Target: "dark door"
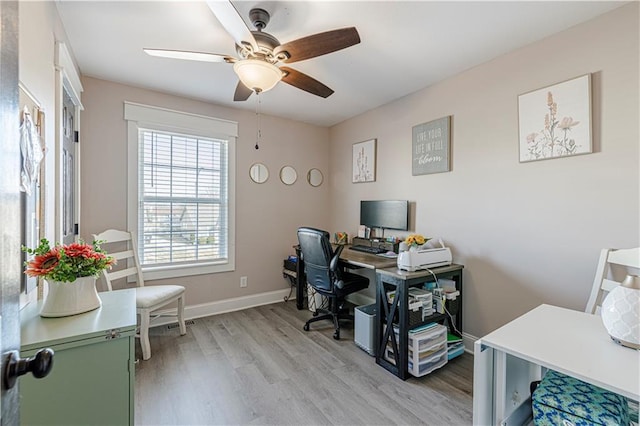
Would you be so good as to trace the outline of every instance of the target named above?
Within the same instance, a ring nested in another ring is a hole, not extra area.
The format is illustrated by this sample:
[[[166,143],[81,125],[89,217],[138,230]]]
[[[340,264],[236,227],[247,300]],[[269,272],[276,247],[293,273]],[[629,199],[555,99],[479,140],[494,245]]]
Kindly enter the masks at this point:
[[[62,187],[63,240],[63,244],[69,244],[73,242],[76,234],[75,227],[76,198],[75,195],[76,161],[75,130],[75,106],[66,89],[63,92],[63,104],[62,123],[63,133],[62,156],[62,171],[63,189]]]
[[[0,177],[0,352],[2,359],[2,373],[6,364],[5,354],[11,350],[20,350],[19,297],[22,265],[20,247],[21,235],[21,213],[19,184],[20,178],[19,114],[18,97],[18,1],[0,1]],[[19,385],[7,390],[0,379],[2,392],[1,399],[0,422],[4,425],[19,424]]]

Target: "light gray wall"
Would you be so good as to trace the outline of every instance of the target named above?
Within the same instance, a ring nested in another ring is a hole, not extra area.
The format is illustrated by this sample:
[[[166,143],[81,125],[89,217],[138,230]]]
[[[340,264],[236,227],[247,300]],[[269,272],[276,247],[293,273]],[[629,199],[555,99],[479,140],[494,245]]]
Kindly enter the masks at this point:
[[[452,249],[455,262],[464,264],[464,332],[480,337],[539,304],[546,303],[583,310],[591,289],[600,249],[607,247],[625,248],[639,246],[639,44],[638,3],[634,3],[469,70],[443,82],[332,127],[330,137],[331,230],[357,232],[360,199],[408,199],[415,203],[413,229],[430,237],[441,236]],[[517,95],[588,73],[592,74],[594,154],[519,164]],[[452,172],[413,177],[411,173],[411,126],[452,115]],[[377,182],[351,184],[352,143],[377,137]]]
[[[56,121],[61,102],[60,98],[56,94],[56,86],[61,87],[62,81],[58,81],[55,64],[55,45],[57,41],[68,42],[67,37],[58,15],[54,2],[46,1],[22,1],[18,3],[19,11],[19,81],[44,111],[44,120],[42,134],[46,152],[41,164],[45,171],[43,204],[44,222],[39,223],[46,237],[52,242],[56,241],[56,221],[60,219],[56,214],[56,203],[59,187],[56,183],[59,168],[60,156],[56,155],[57,150],[56,141],[58,135]],[[37,300],[37,290],[26,295],[21,293],[21,307]]]
[[[128,101],[231,120],[239,122],[236,157],[236,268],[234,272],[180,278],[180,283],[186,286],[186,305],[195,305],[288,288],[289,284],[282,278],[282,262],[289,254],[296,253],[291,247],[297,243],[296,230],[301,225],[328,227],[327,208],[329,189],[327,183],[315,188],[306,183],[306,172],[315,167],[328,174],[328,129],[269,116],[262,116],[262,140],[260,149],[255,151],[256,119],[255,114],[92,78],[83,78],[83,103],[85,108],[81,120],[82,206],[81,212],[82,236],[90,242],[92,234],[110,228],[127,229],[127,140],[126,123],[123,117],[123,101]],[[249,177],[249,167],[256,162],[263,162],[269,169],[271,175],[265,184],[254,184]],[[284,185],[278,178],[279,170],[285,165],[292,165],[298,171],[298,180],[291,186]],[[239,288],[240,276],[248,276],[248,288]]]
[[[19,8],[20,18],[19,22],[20,42],[19,75],[20,81],[24,86],[36,99],[45,113],[44,131],[43,136],[47,151],[42,163],[46,173],[45,182],[45,221],[44,225],[46,237],[54,241],[55,218],[56,177],[55,170],[57,165],[56,152],[56,98],[55,89],[56,85],[55,62],[55,41],[66,41],[66,36],[60,22],[54,2],[35,2],[19,2]]]

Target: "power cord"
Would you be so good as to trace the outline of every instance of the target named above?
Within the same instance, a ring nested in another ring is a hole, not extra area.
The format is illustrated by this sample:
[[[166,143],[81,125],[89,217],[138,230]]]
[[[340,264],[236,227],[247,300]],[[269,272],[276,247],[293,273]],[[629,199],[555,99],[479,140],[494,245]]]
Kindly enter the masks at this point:
[[[445,305],[445,303],[443,303],[443,307],[445,311],[445,312],[448,316],[450,321],[450,324],[456,333],[460,336],[462,336],[462,334],[456,327],[451,314],[447,309]]]
[[[437,288],[441,288],[439,282],[439,281],[436,275],[433,271],[428,268],[425,269],[433,276]]]
[[[453,316],[448,310],[446,307],[446,300],[444,294],[444,292],[441,292],[441,300],[442,306],[449,319],[449,322],[451,326],[454,330],[459,336],[462,336],[462,334],[457,328],[454,323]],[[436,288],[442,289],[442,288],[436,275],[433,271],[428,268],[425,269],[434,277]]]

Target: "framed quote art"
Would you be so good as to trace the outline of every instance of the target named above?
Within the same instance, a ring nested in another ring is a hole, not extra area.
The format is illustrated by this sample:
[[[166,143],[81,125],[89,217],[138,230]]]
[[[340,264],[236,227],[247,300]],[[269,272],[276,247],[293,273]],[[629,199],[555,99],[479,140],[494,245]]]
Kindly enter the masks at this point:
[[[525,162],[578,155],[592,152],[590,74],[526,93],[518,96],[519,140],[519,152],[520,162]]]
[[[376,178],[375,174],[376,168],[376,139],[372,139],[370,140],[353,144],[352,171],[352,183],[374,182]]]
[[[450,116],[442,118],[418,125],[412,128],[412,176],[420,175],[444,172],[450,171]]]

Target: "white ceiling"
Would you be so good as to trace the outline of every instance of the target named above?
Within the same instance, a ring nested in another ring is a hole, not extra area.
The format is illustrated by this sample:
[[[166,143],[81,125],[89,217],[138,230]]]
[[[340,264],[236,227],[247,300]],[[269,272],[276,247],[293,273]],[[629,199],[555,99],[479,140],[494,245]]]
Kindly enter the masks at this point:
[[[323,56],[289,65],[315,78],[336,91],[333,95],[324,99],[282,83],[261,95],[261,112],[324,126],[330,126],[433,84],[491,59],[609,11],[626,3],[607,1],[566,2],[536,1],[531,2],[395,1],[340,2],[320,1],[233,1],[233,3],[251,30],[248,14],[252,7],[261,7],[272,15],[266,31],[284,43],[315,33],[351,26],[356,26],[362,40],[360,44]],[[76,1],[58,0],[56,4],[82,75],[160,91],[231,107],[256,111],[256,95],[243,102],[232,101],[237,79],[230,64],[185,61],[147,56],[141,49],[145,47],[209,52],[236,56],[234,42],[204,2],[168,1]]]

